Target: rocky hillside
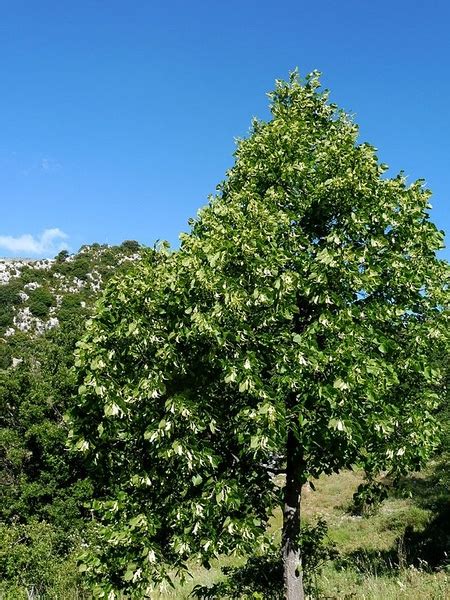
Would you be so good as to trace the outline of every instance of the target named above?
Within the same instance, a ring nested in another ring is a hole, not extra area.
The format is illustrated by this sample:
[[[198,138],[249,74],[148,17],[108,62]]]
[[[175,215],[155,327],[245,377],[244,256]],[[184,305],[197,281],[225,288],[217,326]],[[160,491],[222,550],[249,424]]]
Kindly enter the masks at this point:
[[[125,241],[119,246],[112,246],[96,244],[83,246],[76,254],[70,254],[66,251],[62,251],[53,259],[34,260],[24,259],[0,259],[0,337],[4,340],[18,332],[41,333],[55,327],[61,320],[65,321],[72,316],[85,313],[106,282],[118,269],[125,268],[128,262],[138,260],[142,249],[136,241]]]

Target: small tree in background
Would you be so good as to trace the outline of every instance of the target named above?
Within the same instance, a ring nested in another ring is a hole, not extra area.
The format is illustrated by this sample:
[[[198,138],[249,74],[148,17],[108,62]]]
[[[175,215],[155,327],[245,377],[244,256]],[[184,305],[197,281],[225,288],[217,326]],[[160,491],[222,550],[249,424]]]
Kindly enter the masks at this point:
[[[445,265],[435,258],[443,236],[428,219],[428,192],[420,181],[407,185],[403,176],[387,179],[371,145],[357,143],[358,127],[321,92],[316,72],[302,83],[294,73],[289,82],[278,81],[271,98],[272,121],[265,123],[255,121],[249,138],[239,143],[235,163],[218,193],[200,213],[175,254],[162,251],[147,258],[133,272],[110,285],[78,349],[79,400],[72,414],[72,443],[87,456],[104,497],[94,503],[98,541],[85,552],[83,568],[96,584],[96,594],[113,598],[119,589],[141,598],[151,586],[188,571],[187,559],[197,559],[207,566],[212,557],[225,553],[256,553],[267,548],[267,523],[276,505],[283,510],[282,549],[285,599],[304,598],[300,522],[301,486],[310,479],[359,464],[372,475],[384,469],[398,475],[420,465],[435,447],[436,425],[433,414],[438,404],[439,371],[429,364],[429,349],[442,335]],[[285,473],[282,490],[274,484],[273,473]]]
[[[49,313],[50,307],[55,304],[55,299],[49,289],[45,287],[39,287],[29,292],[29,298],[28,302],[31,313],[36,317],[42,318],[46,318]]]
[[[124,240],[121,245],[121,248],[131,253],[137,253],[140,251],[141,247],[140,243],[138,241],[134,240]]]

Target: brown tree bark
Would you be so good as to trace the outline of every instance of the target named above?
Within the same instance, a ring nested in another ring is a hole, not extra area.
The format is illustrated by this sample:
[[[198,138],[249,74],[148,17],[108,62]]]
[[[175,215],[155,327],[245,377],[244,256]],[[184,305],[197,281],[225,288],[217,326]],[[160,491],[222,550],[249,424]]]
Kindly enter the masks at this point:
[[[282,544],[282,554],[284,578],[284,594],[285,600],[304,600],[304,595],[301,548],[299,543],[300,525],[300,512],[301,490],[303,479],[303,461],[293,432],[289,429],[287,443],[286,483],[284,493]]]

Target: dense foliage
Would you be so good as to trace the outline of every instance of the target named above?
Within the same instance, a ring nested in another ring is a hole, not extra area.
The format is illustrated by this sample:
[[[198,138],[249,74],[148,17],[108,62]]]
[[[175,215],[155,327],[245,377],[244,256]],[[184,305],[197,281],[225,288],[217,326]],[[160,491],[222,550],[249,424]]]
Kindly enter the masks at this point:
[[[53,523],[63,532],[78,527],[82,502],[90,496],[90,486],[84,475],[84,470],[77,459],[66,451],[67,432],[63,422],[63,415],[68,406],[74,391],[74,380],[70,370],[73,365],[73,354],[75,343],[82,332],[83,321],[67,323],[38,338],[31,339],[23,335],[16,335],[10,342],[15,356],[21,356],[21,362],[2,374],[0,381],[0,390],[2,421],[1,436],[2,458],[2,517],[8,522],[27,522],[32,516]]]
[[[1,480],[0,515],[2,523],[0,577],[18,585],[33,584],[36,593],[45,593],[46,587],[53,585],[64,568],[61,561],[77,544],[89,513],[88,506],[95,492],[94,486],[78,456],[69,453],[67,449],[67,428],[63,416],[71,406],[76,390],[73,368],[75,344],[82,336],[87,318],[99,293],[100,288],[112,274],[127,269],[133,253],[127,248],[111,248],[95,245],[76,255],[59,257],[55,262],[41,265],[25,264],[16,275],[15,264],[9,265],[14,274],[8,283],[0,286],[0,298],[11,311],[8,327],[14,326],[14,316],[20,326],[20,313],[13,311],[27,306],[33,315],[45,319],[53,305],[54,326],[39,332],[32,328],[23,332],[18,328],[11,334],[0,338],[0,471]],[[89,269],[85,277],[102,270],[103,277],[94,288],[90,285],[73,287],[74,265],[78,274],[81,260]]]
[[[388,179],[371,145],[357,142],[358,129],[347,115],[329,102],[315,73],[302,84],[294,74],[289,82],[279,82],[271,97],[272,121],[254,122],[251,136],[238,144],[235,163],[216,195],[193,222],[191,232],[182,236],[181,250],[172,254],[164,248],[108,287],[78,351],[79,399],[72,413],[72,442],[85,456],[105,492],[94,504],[98,542],[84,553],[84,568],[99,597],[124,590],[140,598],[151,586],[186,570],[188,558],[207,563],[220,553],[264,551],[268,546],[267,522],[275,507],[283,505],[284,517],[282,546],[286,598],[302,598],[302,583],[299,503],[302,485],[311,478],[359,465],[372,477],[384,469],[397,477],[422,464],[435,449],[441,372],[431,359],[431,348],[443,338],[447,269],[435,254],[442,244],[442,235],[429,220],[428,192],[420,180],[408,186],[403,175]],[[282,491],[276,484],[272,473],[284,471],[286,478]]]

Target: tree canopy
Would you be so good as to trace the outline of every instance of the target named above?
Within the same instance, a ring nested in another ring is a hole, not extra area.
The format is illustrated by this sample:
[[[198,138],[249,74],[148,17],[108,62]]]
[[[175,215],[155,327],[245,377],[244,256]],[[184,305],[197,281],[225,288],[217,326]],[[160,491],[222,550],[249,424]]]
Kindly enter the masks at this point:
[[[315,72],[302,81],[294,72],[288,82],[278,81],[271,96],[271,121],[254,121],[249,138],[239,141],[233,166],[216,194],[191,222],[191,232],[182,235],[180,249],[173,253],[165,246],[141,261],[131,273],[110,283],[78,348],[79,397],[72,415],[72,444],[86,455],[102,492],[94,504],[98,542],[85,553],[83,569],[97,583],[96,595],[112,598],[120,589],[140,597],[153,585],[186,571],[188,558],[207,564],[216,554],[262,552],[268,545],[267,522],[276,506],[282,506],[284,517],[282,544],[286,599],[303,598],[300,517],[301,485],[313,478],[359,464],[372,476],[384,469],[398,475],[421,465],[436,445],[437,433],[434,415],[439,399],[440,370],[430,362],[430,348],[443,339],[447,267],[435,257],[443,236],[429,220],[429,193],[421,180],[408,185],[403,174],[389,179],[372,146],[358,141],[358,128],[347,114],[329,101]],[[285,473],[281,488],[273,473]]]

